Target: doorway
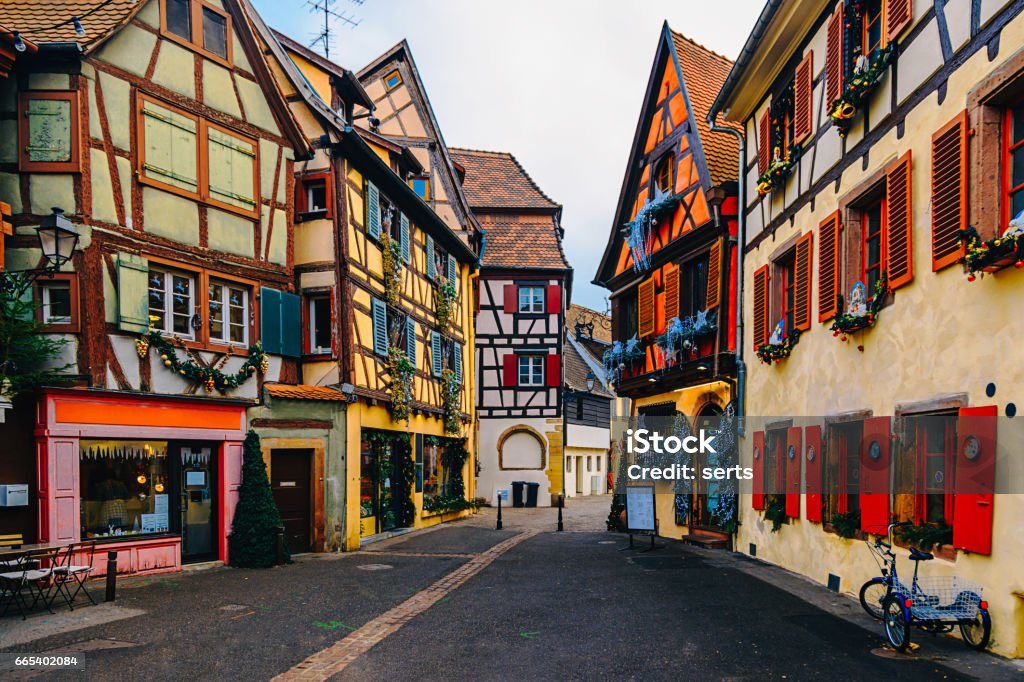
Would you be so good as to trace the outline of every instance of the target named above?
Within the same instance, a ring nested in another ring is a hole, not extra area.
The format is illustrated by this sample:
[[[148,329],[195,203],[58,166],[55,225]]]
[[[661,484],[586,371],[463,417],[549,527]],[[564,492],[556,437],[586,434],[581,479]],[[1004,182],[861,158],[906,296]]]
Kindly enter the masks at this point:
[[[311,551],[311,511],[312,505],[311,484],[313,449],[272,449],[271,454],[271,489],[285,529],[285,536],[288,548],[291,553],[301,553]]]
[[[171,466],[172,484],[178,492],[178,515],[182,540],[181,548],[182,562],[187,563],[210,560],[216,557],[215,541],[217,524],[216,507],[214,503],[216,486],[215,445],[207,443],[179,443],[174,445],[177,452],[176,462]]]
[[[721,501],[721,482],[716,480],[707,480],[698,476],[694,504],[694,527],[707,530],[719,531],[723,530],[718,522],[722,512],[719,508]],[[699,412],[695,420],[693,432],[698,435],[702,429],[710,432],[715,431],[719,426],[722,410],[713,403],[708,403]],[[700,452],[695,455],[695,464],[697,472],[707,468],[715,468],[721,465],[718,453],[710,452]]]

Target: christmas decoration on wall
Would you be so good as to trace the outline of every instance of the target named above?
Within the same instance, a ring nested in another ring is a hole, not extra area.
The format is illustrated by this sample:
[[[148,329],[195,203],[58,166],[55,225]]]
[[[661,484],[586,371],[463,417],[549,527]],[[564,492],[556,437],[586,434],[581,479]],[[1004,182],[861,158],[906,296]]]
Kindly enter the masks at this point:
[[[756,352],[760,361],[766,364],[778,364],[784,359],[789,357],[801,334],[800,329],[792,329],[786,334],[784,320],[780,320],[767,343],[760,346]]]
[[[683,353],[679,360],[688,358],[690,353],[696,346],[695,342],[697,338],[713,333],[717,330],[716,319],[717,315],[716,311],[705,310],[684,318],[674,317],[669,321],[665,333],[656,338],[655,343],[664,353],[666,358],[674,360],[679,352]]]
[[[147,357],[151,350],[155,350],[165,367],[181,376],[186,380],[203,386],[207,393],[219,392],[223,393],[239,387],[258,371],[265,375],[269,368],[269,358],[263,351],[261,342],[257,342],[248,347],[248,355],[239,369],[232,374],[225,374],[221,370],[232,356],[230,351],[213,365],[207,366],[199,361],[181,338],[172,336],[170,341],[163,337],[160,331],[151,328],[136,341],[137,354],[142,361]],[[175,344],[186,355],[186,360],[182,360],[177,354]]]
[[[781,153],[779,147],[775,147],[773,156],[766,169],[758,178],[757,189],[759,195],[763,196],[784,184],[785,180],[795,168],[796,162],[794,150],[788,150],[784,157]]]
[[[443,328],[449,324],[457,297],[457,292],[454,284],[448,281],[447,277],[439,274],[435,279],[435,288],[433,293],[435,306],[435,315],[439,326]]]
[[[829,117],[837,128],[840,136],[845,138],[851,127],[854,119],[870,94],[877,86],[887,71],[894,54],[894,44],[890,43],[884,47],[879,47],[870,58],[862,54],[855,59],[853,71],[847,78],[842,93],[830,104]],[[860,21],[856,17],[853,21]],[[859,30],[857,34],[859,44]]]
[[[617,382],[621,379],[622,373],[627,367],[631,368],[637,363],[645,360],[646,354],[640,347],[640,339],[635,335],[625,343],[618,341],[613,342],[612,347],[604,352],[602,359],[605,368],[612,380]]]
[[[844,313],[837,315],[830,328],[834,337],[839,337],[841,341],[846,342],[849,335],[872,326],[876,323],[881,309],[889,292],[887,274],[883,271],[880,277],[875,283],[873,297],[868,303],[863,283],[857,282],[851,290],[849,301],[849,305]],[[838,310],[844,309],[842,298],[838,297]]]
[[[1008,229],[1000,236],[986,241],[982,241],[975,228],[971,226],[959,233],[965,248],[964,263],[968,273],[967,279],[972,282],[977,279],[977,273],[992,273],[1013,264],[1016,269],[1024,268],[1024,210],[1009,222]]]
[[[681,195],[677,194],[669,195],[667,191],[655,189],[655,194],[653,198],[647,200],[637,213],[634,219],[626,224],[624,229],[627,244],[633,254],[635,272],[644,272],[650,268],[650,259],[655,227],[659,220],[678,205]]]

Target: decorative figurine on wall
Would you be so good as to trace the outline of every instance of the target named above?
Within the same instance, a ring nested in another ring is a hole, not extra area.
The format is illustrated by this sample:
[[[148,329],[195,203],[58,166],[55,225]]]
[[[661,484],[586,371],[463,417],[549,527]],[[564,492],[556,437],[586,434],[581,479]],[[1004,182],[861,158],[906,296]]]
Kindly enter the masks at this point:
[[[769,339],[769,345],[777,345],[782,344],[786,337],[786,326],[785,319],[780,319],[776,325]]]
[[[867,300],[865,287],[863,283],[859,281],[853,285],[850,293],[848,314],[853,316],[862,317],[867,315]]]

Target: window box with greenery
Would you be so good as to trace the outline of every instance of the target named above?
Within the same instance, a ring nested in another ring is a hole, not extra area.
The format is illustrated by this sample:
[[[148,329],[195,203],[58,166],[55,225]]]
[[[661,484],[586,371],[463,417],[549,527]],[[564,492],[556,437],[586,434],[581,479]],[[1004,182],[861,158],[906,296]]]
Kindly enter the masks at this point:
[[[1024,268],[1024,211],[1011,222],[1009,227],[1001,236],[983,241],[973,226],[960,232],[960,238],[964,245],[964,264],[967,271],[967,279],[971,282],[975,281],[980,273],[993,273],[1012,265],[1017,269]]]
[[[889,293],[887,275],[883,272],[875,282],[873,294],[869,302],[860,301],[854,302],[848,310],[836,316],[830,328],[834,336],[844,342],[848,341],[849,335],[870,328],[877,322],[879,314]],[[837,303],[837,309],[843,309],[844,305],[841,298]],[[856,287],[862,291],[863,287]]]

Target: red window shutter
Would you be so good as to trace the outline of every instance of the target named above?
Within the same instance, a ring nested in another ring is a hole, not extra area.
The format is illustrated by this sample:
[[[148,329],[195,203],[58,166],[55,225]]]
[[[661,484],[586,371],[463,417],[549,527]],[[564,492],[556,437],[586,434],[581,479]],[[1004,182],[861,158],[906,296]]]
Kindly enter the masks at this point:
[[[813,238],[813,232],[808,232],[799,239],[795,248],[795,258],[794,327],[802,331],[808,331],[811,326],[811,281]]]
[[[296,178],[295,183],[294,195],[295,211],[296,215],[306,212],[306,193],[304,183],[300,178]]]
[[[763,174],[767,170],[771,153],[771,128],[770,113],[771,109],[770,106],[763,114],[760,120],[758,128],[758,164],[759,174]]]
[[[885,237],[886,266],[890,288],[895,289],[908,283],[913,279],[912,236],[912,165],[911,152],[907,151],[904,155],[889,165],[886,170],[886,209],[887,215]]]
[[[561,355],[555,354],[550,354],[546,356],[546,385],[549,387],[558,387],[562,385],[561,372]]]
[[[664,298],[664,304],[665,310],[664,315],[666,322],[679,315],[680,309],[680,273],[678,265],[671,265],[666,268],[665,273]]]
[[[518,310],[518,289],[516,285],[510,284],[504,286],[504,312],[508,314],[515,314]]]
[[[837,294],[839,293],[841,273],[840,266],[840,235],[842,227],[840,220],[840,211],[837,210],[819,224],[818,256],[819,270],[818,314],[818,322],[825,322],[833,318],[837,313]]]
[[[818,523],[822,522],[822,478],[821,461],[822,457],[821,446],[821,426],[808,426],[805,431],[805,451],[803,456],[806,475],[806,517],[808,521]]]
[[[881,534],[886,532],[889,521],[890,416],[868,418],[864,422],[862,446],[860,456],[860,487],[859,498],[861,513],[861,530],[865,532]],[[873,449],[877,456],[871,457]],[[874,444],[878,444],[875,451]]]
[[[719,306],[721,297],[721,279],[722,247],[722,239],[720,238],[710,247],[707,281],[706,304],[706,309],[714,309]]]
[[[825,74],[826,80],[826,110],[831,111],[833,102],[842,94],[844,51],[843,39],[845,31],[843,9],[844,3],[840,2],[835,12],[828,21],[826,32],[827,41]]]
[[[753,458],[752,467],[753,471],[752,488],[752,508],[758,510],[763,510],[765,506],[764,481],[765,443],[765,431],[758,431],[753,434]]]
[[[753,310],[753,345],[755,350],[766,343],[768,339],[768,293],[769,277],[768,266],[764,265],[754,273]]]
[[[888,0],[886,7],[886,31],[888,40],[895,41],[899,35],[905,28],[909,26],[913,18],[912,0]]]
[[[957,426],[957,448],[955,454],[955,476],[953,524],[953,546],[972,552],[988,555],[992,552],[992,530],[996,459],[998,408],[994,405],[970,408],[960,408]],[[977,452],[973,459],[967,454]]]
[[[514,387],[518,385],[518,369],[517,356],[513,353],[509,353],[503,357],[503,379],[502,383],[503,387]]]
[[[645,337],[655,333],[655,286],[653,278],[641,283],[638,287],[638,333],[640,337]]]
[[[809,137],[813,131],[813,51],[808,51],[796,69],[794,87],[794,143],[799,144]]]
[[[790,427],[787,432],[787,446],[785,455],[785,514],[791,518],[800,518],[800,495],[802,448],[802,427]],[[793,456],[790,460],[790,451],[792,451]]]
[[[557,314],[561,312],[562,308],[562,301],[561,286],[557,284],[553,284],[547,286],[547,299],[546,303],[547,307],[547,312],[550,314]]]
[[[968,130],[967,111],[965,110],[933,135],[932,140],[931,198],[932,216],[932,249],[933,271],[937,271],[958,261],[963,256],[963,247],[958,231],[967,228],[967,191],[968,171],[967,138]]]

